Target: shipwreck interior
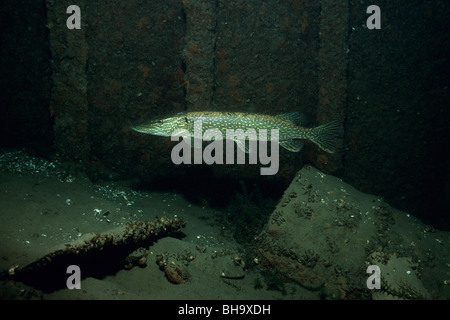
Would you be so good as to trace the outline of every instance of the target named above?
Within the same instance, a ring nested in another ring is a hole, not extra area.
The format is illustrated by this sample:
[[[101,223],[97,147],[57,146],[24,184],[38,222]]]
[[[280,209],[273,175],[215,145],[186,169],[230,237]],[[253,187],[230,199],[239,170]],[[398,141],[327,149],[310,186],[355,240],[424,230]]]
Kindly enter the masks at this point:
[[[7,1],[1,4],[1,91],[2,108],[0,130],[1,145],[5,148],[25,148],[30,153],[48,157],[56,153],[81,165],[94,179],[137,178],[141,183],[159,187],[174,185],[188,194],[193,189],[213,204],[222,204],[231,198],[229,188],[235,188],[242,179],[249,185],[259,184],[264,195],[281,195],[298,169],[308,163],[327,173],[332,173],[362,191],[381,196],[394,207],[404,210],[441,229],[449,229],[448,207],[450,199],[448,129],[449,34],[441,31],[449,29],[449,10],[444,1],[379,1],[382,25],[380,31],[366,28],[367,1],[255,1],[158,0],[152,1],[76,1],[81,10],[81,29],[68,29],[65,24],[69,16],[65,1]],[[178,167],[167,161],[167,151],[174,144],[132,133],[129,129],[132,122],[174,112],[206,109],[256,112],[273,114],[296,111],[307,114],[314,125],[340,116],[344,120],[345,134],[340,152],[330,156],[308,143],[300,155],[283,152],[279,174],[274,177],[260,177],[252,166],[224,167],[220,166]]]

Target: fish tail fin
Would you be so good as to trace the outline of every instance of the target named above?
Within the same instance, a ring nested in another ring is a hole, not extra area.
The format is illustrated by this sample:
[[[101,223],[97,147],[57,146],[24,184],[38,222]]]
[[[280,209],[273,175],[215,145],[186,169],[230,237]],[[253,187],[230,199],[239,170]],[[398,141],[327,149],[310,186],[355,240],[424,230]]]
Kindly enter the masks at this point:
[[[334,153],[337,148],[337,144],[338,140],[342,138],[343,132],[342,120],[337,119],[324,124],[319,126],[315,128],[311,129],[309,138],[312,142],[316,144],[323,150],[330,153]]]

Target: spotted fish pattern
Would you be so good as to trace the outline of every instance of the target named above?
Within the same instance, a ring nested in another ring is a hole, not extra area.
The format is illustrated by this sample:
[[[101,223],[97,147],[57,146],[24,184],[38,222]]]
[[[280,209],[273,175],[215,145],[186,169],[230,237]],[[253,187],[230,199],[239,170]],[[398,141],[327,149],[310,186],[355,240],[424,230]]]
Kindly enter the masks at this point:
[[[301,114],[297,112],[288,113],[277,115],[273,115],[239,112],[195,111],[193,112],[182,112],[170,117],[160,118],[132,126],[135,131],[147,134],[163,136],[171,136],[176,129],[183,129],[188,131],[192,136],[194,132],[194,122],[199,121],[202,125],[202,134],[209,129],[216,129],[220,131],[225,138],[227,129],[241,130],[255,129],[259,141],[259,129],[267,129],[267,140],[270,140],[270,129],[279,129],[279,144],[284,148],[292,152],[296,152],[300,151],[303,145],[303,140],[309,140],[311,141],[327,152],[332,153],[336,152],[336,141],[342,136],[343,132],[342,124],[340,120],[334,120],[328,123],[312,128],[302,127],[303,119]]]

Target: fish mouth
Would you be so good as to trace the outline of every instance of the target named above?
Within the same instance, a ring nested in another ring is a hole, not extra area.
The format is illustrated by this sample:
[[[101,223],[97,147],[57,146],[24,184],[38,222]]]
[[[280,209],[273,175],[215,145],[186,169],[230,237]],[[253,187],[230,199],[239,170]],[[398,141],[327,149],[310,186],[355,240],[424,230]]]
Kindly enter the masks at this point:
[[[161,136],[168,136],[161,128],[155,127],[157,123],[150,122],[152,123],[141,123],[133,124],[131,125],[131,129],[137,132],[147,134]]]
[[[132,126],[131,124],[131,129],[137,132],[142,133],[147,133],[149,132],[148,127],[145,127],[141,124],[133,124]]]

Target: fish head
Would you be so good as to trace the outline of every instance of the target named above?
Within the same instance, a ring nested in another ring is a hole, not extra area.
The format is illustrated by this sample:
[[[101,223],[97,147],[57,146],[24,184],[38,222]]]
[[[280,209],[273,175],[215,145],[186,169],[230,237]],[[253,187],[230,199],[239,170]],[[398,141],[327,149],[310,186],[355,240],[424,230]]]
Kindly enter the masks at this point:
[[[171,136],[175,130],[182,131],[190,131],[191,125],[188,118],[185,114],[181,113],[171,117],[163,118],[159,118],[138,124],[133,125],[132,129],[138,132],[152,135],[165,136]]]

